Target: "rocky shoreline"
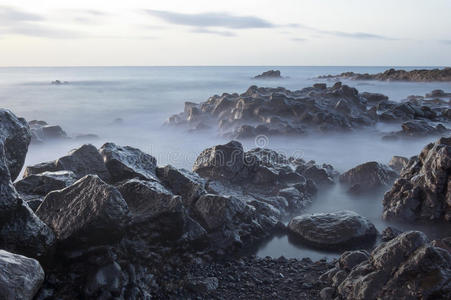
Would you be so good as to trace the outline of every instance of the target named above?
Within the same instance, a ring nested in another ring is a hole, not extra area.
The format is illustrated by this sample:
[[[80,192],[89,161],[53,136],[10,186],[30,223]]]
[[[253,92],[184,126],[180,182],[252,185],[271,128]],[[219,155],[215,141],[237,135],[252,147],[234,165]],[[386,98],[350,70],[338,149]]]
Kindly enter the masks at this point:
[[[421,69],[409,71],[401,70],[390,69],[380,73],[375,74],[371,74],[365,73],[365,74],[350,72],[346,72],[336,75],[325,75],[317,77],[320,79],[339,79],[362,80],[394,81],[426,82],[451,82],[451,67],[441,69]]]
[[[0,120],[1,141],[0,146],[0,264],[7,272],[0,276],[0,290],[10,298],[31,299],[137,299],[167,298],[228,299],[234,298],[319,299],[409,299],[413,297],[445,299],[451,297],[451,260],[449,239],[430,242],[422,232],[388,229],[381,234],[369,220],[353,212],[343,211],[326,214],[304,214],[304,210],[314,201],[317,190],[340,184],[347,186],[352,194],[370,192],[375,189],[391,189],[384,200],[385,217],[399,219],[410,216],[430,222],[444,221],[449,226],[451,183],[451,138],[441,138],[426,147],[419,156],[409,159],[396,157],[390,163],[394,168],[374,162],[365,163],[340,175],[332,166],[286,156],[269,149],[257,148],[246,151],[238,140],[211,147],[201,152],[194,163],[192,171],[159,165],[154,157],[136,148],[108,143],[99,148],[89,144],[83,145],[57,160],[26,167],[23,178],[16,180],[23,166],[32,136],[32,130],[26,121],[3,109]],[[292,235],[320,249],[346,250],[338,260],[313,262],[309,259],[258,258],[248,253],[260,241],[281,232]],[[321,97],[338,91],[360,99],[357,91],[341,85],[333,88],[313,87],[314,94],[320,90]],[[17,283],[17,276],[27,279]],[[291,220],[287,227],[282,221]]]

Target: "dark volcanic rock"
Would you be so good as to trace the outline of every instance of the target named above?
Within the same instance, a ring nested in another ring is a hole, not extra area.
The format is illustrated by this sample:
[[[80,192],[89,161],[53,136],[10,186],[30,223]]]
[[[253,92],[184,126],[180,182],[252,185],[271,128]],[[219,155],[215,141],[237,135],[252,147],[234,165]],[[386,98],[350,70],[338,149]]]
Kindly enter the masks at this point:
[[[2,142],[6,156],[5,159],[12,181],[16,179],[22,169],[31,139],[31,134],[30,129],[27,123],[24,119],[16,117],[11,111],[4,109],[0,109],[0,141]]]
[[[443,220],[451,223],[451,138],[440,138],[439,140],[426,146],[418,156],[411,158],[408,164],[402,171],[400,177],[394,184],[390,191],[385,194],[383,203],[384,209],[383,217],[389,219],[394,218],[398,218],[410,221],[420,220],[438,221]]]
[[[451,133],[451,129],[449,129],[442,124],[434,125],[427,122],[423,120],[417,120],[413,121],[404,122],[401,126],[401,131],[393,132],[383,137],[383,139],[388,139],[388,140],[392,139],[403,138],[413,138],[431,136],[437,136],[446,135]]]
[[[86,144],[78,148],[73,150],[66,155],[54,161],[42,163],[32,166],[27,166],[24,173],[24,178],[33,174],[38,174],[47,171],[51,172],[58,171],[71,171],[79,178],[89,174],[94,174],[99,176],[103,180],[107,182],[110,180],[110,175],[105,165],[102,157],[99,153],[96,147],[90,144]]]
[[[62,190],[52,192],[47,195],[36,213],[44,222],[54,230],[57,240],[65,246],[71,247],[85,245],[96,245],[113,241],[122,236],[124,226],[128,220],[128,209],[127,204],[122,197],[120,193],[116,188],[105,183],[98,177],[94,175],[87,175],[70,186]]]
[[[0,249],[0,293],[2,299],[19,299],[32,300],[44,281],[44,272],[41,266],[37,260],[25,257],[25,256],[14,254]]]
[[[28,194],[45,196],[50,192],[54,190],[58,190],[69,186],[75,182],[76,178],[75,174],[71,171],[57,171],[53,172],[45,172],[28,176],[21,180],[16,182],[14,185],[17,191],[21,193]]]
[[[258,75],[253,78],[257,79],[278,79],[282,78],[281,76],[281,72],[278,70],[268,70],[270,71],[266,71],[261,74]]]
[[[368,242],[374,241],[377,235],[377,231],[373,224],[367,219],[351,211],[339,211],[332,213],[323,213],[303,215],[293,218],[288,225],[289,230],[298,236],[304,241],[316,246],[326,248],[343,248],[363,241]]]
[[[401,70],[389,69],[384,72],[375,74],[361,74],[352,72],[348,72],[342,73],[338,75],[331,75],[321,76],[318,78],[338,78],[338,79],[342,78],[356,80],[369,80],[392,81],[410,81],[421,82],[444,81],[451,81],[451,68],[447,68],[439,69],[422,69],[409,71]]]
[[[355,252],[343,254],[339,261],[340,262],[350,255],[358,255],[362,258],[351,265],[347,267],[337,262],[337,266],[321,276],[334,290],[331,294],[340,299],[397,299],[449,299],[451,295],[451,287],[449,283],[451,272],[451,254],[444,249],[433,246],[427,243],[427,239],[423,233],[416,231],[409,231],[401,234],[388,242],[383,243],[373,250],[370,256],[366,261],[362,255]]]
[[[113,181],[116,182],[128,179],[135,178],[147,180],[156,180],[155,170],[156,172],[156,159],[150,155],[145,153],[138,149],[128,146],[119,146],[113,143],[106,143],[99,150]]]
[[[388,187],[394,182],[398,175],[395,171],[388,167],[379,163],[375,162],[367,162],[349,170],[339,176],[340,182],[350,186],[349,191],[355,193],[366,192],[370,192],[376,189],[381,188]]]
[[[366,98],[359,94],[357,90],[348,86],[338,83],[328,88],[323,85],[316,85],[301,90],[293,91],[282,88],[262,88],[252,85],[244,94],[224,94],[220,96],[216,95],[199,104],[189,102],[185,103],[185,108],[184,112],[169,118],[167,125],[183,125],[191,129],[195,128],[200,122],[212,128],[216,127],[222,135],[234,138],[249,138],[261,135],[296,135],[305,134],[307,130],[318,131],[344,131],[371,126],[376,122],[374,111],[370,113]]]

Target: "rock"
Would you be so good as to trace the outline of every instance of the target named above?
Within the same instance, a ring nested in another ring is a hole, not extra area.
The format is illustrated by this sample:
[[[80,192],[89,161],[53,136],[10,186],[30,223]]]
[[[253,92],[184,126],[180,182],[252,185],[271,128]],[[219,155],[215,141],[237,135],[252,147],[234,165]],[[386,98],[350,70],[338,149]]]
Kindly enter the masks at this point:
[[[437,136],[446,134],[451,132],[451,130],[447,128],[443,125],[439,124],[434,127],[427,122],[423,120],[415,120],[411,121],[405,122],[401,125],[402,129],[401,131],[393,132],[383,137],[385,139],[395,139],[400,137],[403,138],[413,138],[429,136]]]
[[[236,141],[232,141],[224,145],[218,145],[205,150],[197,157],[192,170],[201,176],[208,179],[229,180],[241,180],[245,174],[242,172],[245,167],[244,158],[244,152],[241,143]]]
[[[256,79],[278,79],[282,78],[281,76],[281,72],[278,70],[268,70],[270,71],[266,71],[261,74],[254,77]]]
[[[334,289],[330,287],[325,287],[327,288],[322,289],[320,293],[320,295],[321,299],[326,300],[332,300],[334,295],[335,291]]]
[[[333,290],[340,298],[349,299],[433,299],[448,299],[451,295],[451,288],[449,284],[449,278],[451,270],[451,255],[445,250],[428,244],[427,239],[423,233],[416,231],[410,231],[401,234],[388,242],[383,243],[374,249],[368,259],[356,265],[350,270],[341,269],[339,265],[333,273],[345,272],[347,277]],[[334,283],[328,278],[330,286]]]
[[[397,172],[400,173],[402,169],[406,166],[409,160],[408,158],[400,156],[393,156],[388,165],[390,167]]]
[[[209,277],[205,278],[190,278],[187,284],[188,288],[194,291],[202,293],[208,293],[217,289],[219,285],[218,278],[214,277]]]
[[[339,248],[346,247],[359,242],[373,242],[377,235],[377,231],[373,224],[367,219],[351,211],[339,211],[331,213],[323,213],[303,215],[293,218],[288,225],[289,230],[304,241],[318,247],[325,248]]]
[[[157,175],[161,182],[176,195],[180,195],[183,199],[183,203],[188,207],[192,205],[200,196],[207,193],[205,189],[205,180],[195,173],[193,173],[183,169],[177,169],[169,165],[162,168],[157,168]]]
[[[63,85],[68,84],[70,83],[66,81],[54,80],[56,81],[52,81],[51,84],[54,85]]]
[[[329,185],[334,184],[334,181],[326,169],[318,167],[319,166],[313,165],[308,167],[301,173],[305,176],[305,177],[311,179],[316,183],[321,186],[324,185]]]
[[[382,241],[386,242],[391,240],[398,236],[398,235],[402,233],[403,232],[395,228],[388,226],[388,227],[384,229],[381,235],[381,237]]]
[[[362,250],[356,250],[354,251],[347,251],[342,254],[339,259],[338,264],[338,265],[342,270],[349,271],[360,263],[369,259],[369,255],[366,251]]]
[[[36,213],[55,233],[57,240],[61,246],[74,247],[79,247],[87,245],[96,245],[116,240],[121,237],[124,228],[128,219],[128,209],[127,204],[119,192],[116,188],[105,183],[97,175],[87,175],[70,186],[64,189],[52,192],[47,195]]]
[[[45,172],[28,176],[21,180],[16,182],[14,185],[17,191],[21,193],[45,196],[50,192],[54,190],[62,189],[71,185],[76,181],[76,175],[71,171],[57,171],[53,172]]]
[[[9,170],[12,182],[16,179],[22,169],[31,139],[31,134],[30,129],[27,123],[24,119],[16,117],[11,111],[4,109],[0,109],[0,140],[3,145],[6,157],[5,158],[7,167]]]
[[[401,219],[412,222],[417,220],[432,221],[442,221],[451,222],[451,138],[441,138],[434,143],[431,143],[426,146],[419,155],[410,159],[408,164],[404,167],[399,178],[388,192],[384,196],[383,204],[384,208],[383,217],[387,219]]]
[[[156,159],[152,156],[143,152],[139,149],[128,146],[119,146],[113,143],[106,143],[99,150],[102,156],[106,166],[112,178],[113,182],[117,182],[128,179],[137,178],[147,180],[156,180]]]
[[[0,250],[0,291],[2,299],[25,299],[32,300],[44,281],[44,272],[38,261],[21,255],[15,254],[2,250]]]
[[[347,72],[337,75],[331,75],[321,76],[318,78],[325,79],[338,79],[365,80],[393,81],[407,81],[422,82],[445,81],[451,81],[451,68],[447,68],[439,69],[418,69],[410,71],[390,69],[384,72],[375,74],[362,74],[351,72]]]
[[[88,280],[88,282],[85,288],[85,295],[93,297],[98,296],[106,291],[107,291],[113,296],[120,296],[122,288],[123,283],[123,279],[122,270],[120,266],[116,261],[112,263],[98,269]]]
[[[110,175],[106,167],[102,157],[98,152],[96,147],[90,144],[86,144],[78,148],[73,150],[66,155],[54,161],[42,163],[32,166],[25,167],[24,178],[30,175],[41,173],[47,171],[51,172],[58,171],[71,171],[75,174],[77,178],[81,178],[89,174],[94,174],[99,176],[103,180],[107,182],[110,180]]]
[[[374,104],[388,100],[388,97],[384,95],[379,93],[374,93],[364,92],[360,94],[369,101],[367,102]]]
[[[217,195],[207,194],[200,197],[196,202],[194,208],[195,213],[199,216],[202,225],[210,231],[213,231],[224,225],[233,224],[235,220],[245,213],[246,209],[246,205],[239,200],[233,197],[226,197]]]
[[[395,171],[388,167],[379,163],[375,162],[367,162],[351,169],[347,171],[340,175],[339,179],[341,183],[350,186],[350,192],[357,193],[366,192],[370,192],[376,189],[381,188],[389,187],[394,181],[398,175]]]

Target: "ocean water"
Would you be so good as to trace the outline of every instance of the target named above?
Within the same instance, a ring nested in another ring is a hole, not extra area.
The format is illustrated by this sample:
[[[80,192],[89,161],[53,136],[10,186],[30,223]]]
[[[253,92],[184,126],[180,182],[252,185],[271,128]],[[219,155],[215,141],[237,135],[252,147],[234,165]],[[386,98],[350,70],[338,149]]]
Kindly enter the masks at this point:
[[[351,71],[363,73],[374,73],[383,71],[390,67],[58,67],[0,68],[0,106],[12,110],[16,115],[24,117],[28,120],[44,120],[53,125],[61,125],[69,135],[92,133],[99,135],[100,139],[93,142],[98,147],[107,141],[137,147],[155,156],[160,165],[171,164],[175,166],[190,169],[197,156],[204,148],[228,141],[211,133],[189,133],[179,128],[168,128],[161,126],[170,115],[183,111],[185,101],[200,102],[215,94],[243,92],[251,85],[274,87],[280,86],[295,90],[310,86],[318,81],[333,85],[333,81],[314,79],[318,76]],[[413,156],[417,154],[433,137],[413,141],[383,142],[369,131],[356,134],[300,137],[296,138],[272,138],[265,141],[265,146],[290,155],[302,156],[306,160],[315,160],[319,163],[330,163],[340,172],[367,161],[376,161],[387,163],[393,155]],[[372,195],[371,199],[351,199],[343,191],[333,190],[322,194],[309,211],[332,211],[338,209],[350,209],[369,217],[380,229],[386,225],[380,218],[382,195]],[[451,83],[365,82],[343,81],[361,91],[382,93],[399,102],[410,95],[422,95],[435,89],[442,89],[451,93]],[[30,146],[25,165],[56,159],[82,143],[75,140]],[[259,251],[259,255],[277,256],[279,252],[287,257],[322,256],[321,252],[292,245],[283,237],[269,242]],[[269,69],[279,69],[286,78],[281,80],[256,80],[251,77]],[[250,140],[243,143],[246,149],[254,148],[257,142]],[[49,83],[56,79],[70,82],[66,85],[53,85]],[[384,131],[392,131],[395,127],[388,126],[377,128]],[[124,121],[119,124],[113,121],[119,117]]]

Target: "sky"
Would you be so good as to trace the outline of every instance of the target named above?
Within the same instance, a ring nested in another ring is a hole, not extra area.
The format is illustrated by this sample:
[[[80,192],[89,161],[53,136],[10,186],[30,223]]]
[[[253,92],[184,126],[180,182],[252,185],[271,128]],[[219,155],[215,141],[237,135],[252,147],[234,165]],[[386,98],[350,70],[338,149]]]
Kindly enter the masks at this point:
[[[451,65],[451,0],[213,0],[123,0],[0,0],[0,66],[147,66],[220,65],[315,66],[447,66]]]

